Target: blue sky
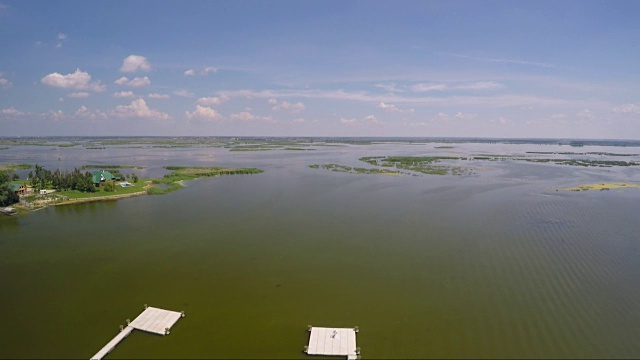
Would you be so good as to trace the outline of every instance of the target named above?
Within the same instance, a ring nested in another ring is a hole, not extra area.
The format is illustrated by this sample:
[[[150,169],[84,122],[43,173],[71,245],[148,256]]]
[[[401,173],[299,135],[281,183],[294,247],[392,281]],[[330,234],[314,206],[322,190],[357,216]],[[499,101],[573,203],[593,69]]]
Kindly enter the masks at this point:
[[[442,136],[595,138],[640,139],[640,1],[140,1],[0,1],[0,136],[62,135],[289,136]]]

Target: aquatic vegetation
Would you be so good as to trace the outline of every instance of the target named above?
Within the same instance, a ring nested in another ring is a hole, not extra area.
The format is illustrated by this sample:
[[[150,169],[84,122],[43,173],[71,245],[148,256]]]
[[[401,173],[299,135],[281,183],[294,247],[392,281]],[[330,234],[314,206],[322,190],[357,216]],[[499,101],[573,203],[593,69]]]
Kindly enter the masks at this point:
[[[151,187],[147,190],[147,194],[152,195],[159,195],[168,193],[179,189],[183,187],[183,181],[192,180],[197,178],[218,176],[225,175],[248,174],[255,174],[263,172],[262,170],[255,168],[235,168],[213,167],[188,167],[166,166],[165,169],[173,171],[160,179],[152,179],[151,183],[155,185],[163,185],[160,187]]]
[[[581,191],[596,190],[603,191],[607,190],[616,189],[633,188],[640,189],[640,184],[636,184],[623,182],[611,182],[609,183],[603,183],[583,184],[573,187],[558,188],[557,190],[570,191]]]

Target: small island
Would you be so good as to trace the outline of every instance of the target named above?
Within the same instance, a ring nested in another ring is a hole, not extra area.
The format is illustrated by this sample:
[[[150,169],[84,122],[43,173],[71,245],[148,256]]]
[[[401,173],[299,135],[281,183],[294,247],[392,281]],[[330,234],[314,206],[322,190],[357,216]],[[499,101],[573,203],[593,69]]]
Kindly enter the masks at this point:
[[[24,164],[5,164],[0,171],[0,206],[11,210],[3,213],[10,215],[41,209],[48,206],[53,206],[73,204],[85,202],[111,200],[142,195],[160,195],[175,191],[182,188],[185,181],[206,177],[212,177],[224,175],[255,174],[264,172],[256,168],[192,167],[165,166],[165,170],[172,171],[161,178],[139,178],[134,172],[126,173],[121,172],[122,169],[133,169],[133,166],[109,165],[108,170],[82,171],[88,169],[96,169],[96,165],[86,165],[72,171],[48,170],[38,165],[33,166]],[[18,175],[12,172],[19,169],[32,169],[36,169],[29,172],[27,179],[20,179]]]

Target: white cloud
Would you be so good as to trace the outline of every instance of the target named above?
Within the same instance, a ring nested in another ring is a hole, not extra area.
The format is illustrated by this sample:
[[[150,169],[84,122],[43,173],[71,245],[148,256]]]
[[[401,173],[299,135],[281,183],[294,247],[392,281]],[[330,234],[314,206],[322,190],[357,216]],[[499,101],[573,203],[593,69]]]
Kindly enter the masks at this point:
[[[129,106],[121,105],[117,106],[114,111],[114,115],[125,118],[145,118],[166,120],[170,118],[168,114],[155,110],[149,108],[145,101],[141,99],[132,100]]]
[[[454,89],[463,90],[487,90],[503,88],[504,86],[505,85],[492,81],[487,81],[483,82],[477,82],[465,84],[458,85],[454,87]]]
[[[625,104],[618,107],[613,107],[613,112],[618,113],[628,114],[633,113],[640,113],[640,105],[632,104]]]
[[[57,35],[57,39],[59,40],[57,44],[56,43],[56,48],[58,48],[62,47],[62,42],[66,40],[67,38],[66,34],[60,33]]]
[[[47,75],[41,79],[42,83],[48,86],[71,89],[84,90],[90,90],[98,92],[104,91],[107,88],[99,82],[101,81],[91,82],[91,76],[86,72],[77,69],[74,73],[63,75],[56,72]]]
[[[257,116],[251,113],[251,109],[245,109],[245,111],[239,113],[233,114],[229,117],[233,120],[252,121],[270,122],[268,123],[274,122],[272,117],[270,116],[263,117]]]
[[[197,102],[199,104],[205,106],[215,105],[219,105],[229,100],[230,98],[228,95],[224,94],[219,94],[218,96],[208,97],[203,97],[198,99]]]
[[[90,94],[86,92],[76,92],[68,94],[67,93],[67,97],[74,98],[86,98],[90,96]]]
[[[145,76],[146,77],[137,77],[130,80],[126,77],[122,77],[113,82],[116,84],[119,85],[124,85],[132,87],[142,87],[150,85],[151,83],[149,78]]]
[[[149,93],[147,97],[153,99],[166,99],[170,98],[170,96],[166,94],[162,94],[152,93],[150,95]]]
[[[373,115],[369,115],[365,117],[364,117],[363,121],[366,123],[382,125],[383,123],[377,119],[377,117]]]
[[[272,105],[276,105],[277,104],[277,100],[273,98],[272,98],[268,100],[268,104]]]
[[[206,75],[210,73],[216,73],[218,72],[218,68],[214,67],[205,67],[201,72],[202,75]]]
[[[549,107],[558,106],[585,106],[585,101],[580,100],[574,101],[557,98],[533,96],[515,95],[485,96],[457,96],[441,97],[419,96],[401,96],[397,94],[373,94],[361,91],[329,90],[293,90],[271,89],[259,91],[245,89],[228,91],[223,92],[231,98],[239,97],[250,98],[302,98],[325,99],[344,101],[376,102],[391,103],[416,104],[422,106],[431,106],[435,105],[444,107],[465,106],[499,108],[523,106]]]
[[[397,88],[395,83],[391,83],[389,84],[377,84],[373,86],[376,87],[381,88],[383,89],[390,92],[403,92],[405,91]]]
[[[492,121],[490,122],[500,125],[506,125],[510,123],[511,122],[507,119],[503,117],[499,117],[495,119],[490,120]]]
[[[303,118],[296,118],[290,121],[292,122],[290,123],[295,124],[301,124],[305,123],[305,119]]]
[[[178,96],[192,98],[190,97],[194,97],[194,94],[191,92],[183,89],[181,90],[174,91],[174,94]]]
[[[13,85],[10,81],[5,78],[4,77],[4,73],[0,73],[0,87],[1,87],[6,90],[7,89],[11,88]]]
[[[144,76],[146,77],[137,77],[128,82],[127,81],[127,86],[134,87],[143,87],[151,84],[151,83],[148,77]]]
[[[134,73],[139,70],[144,71],[151,71],[151,66],[146,57],[137,55],[131,55],[124,59],[122,67],[120,69],[121,72],[130,73]]]
[[[348,119],[348,118],[341,117],[340,119],[340,123],[344,125],[351,126],[355,125],[358,123],[357,119],[353,118]]]
[[[514,64],[519,65],[525,65],[541,67],[546,68],[554,68],[555,65],[547,63],[531,61],[520,60],[516,59],[494,58],[488,57],[478,57],[470,56],[462,54],[440,53],[440,54],[475,60],[480,61],[500,63]]]
[[[75,117],[81,118],[85,118],[93,120],[98,119],[105,119],[108,117],[106,113],[103,112],[98,110],[92,111],[89,110],[86,106],[82,105],[75,113]]]
[[[294,112],[298,112],[304,110],[305,106],[302,102],[298,102],[294,104],[284,101],[277,105],[277,101],[274,103],[270,101],[276,99],[271,99],[270,98],[269,103],[274,105],[276,105],[272,107],[272,110],[277,111],[286,110]]]
[[[3,3],[0,3],[0,9],[5,9],[9,7],[9,6]]]
[[[446,84],[438,83],[420,83],[410,87],[412,91],[417,92],[442,91],[447,90],[448,88]]]
[[[50,110],[49,112],[45,113],[41,113],[40,116],[49,119],[49,120],[58,121],[68,118],[68,116],[61,110],[56,111]]]
[[[196,105],[196,109],[191,113],[187,111],[185,113],[185,117],[189,120],[195,119],[216,120],[222,120],[223,118],[221,114],[214,109],[200,105]]]
[[[457,112],[454,116],[455,118],[465,120],[469,120],[473,119],[477,117],[477,114],[467,113]]]
[[[131,91],[121,91],[113,94],[112,96],[118,98],[131,98],[135,97],[135,94]]]
[[[122,77],[113,82],[118,85],[124,85],[130,80],[126,77]]]
[[[383,102],[380,102],[376,107],[385,111],[395,113],[393,112],[402,113],[411,113],[415,112],[415,110],[411,108],[406,110],[398,108],[398,107],[392,104],[387,104]]]
[[[25,115],[25,113],[16,109],[12,107],[9,108],[0,110],[0,113],[4,115],[16,116],[20,116]]]
[[[576,115],[580,118],[587,119],[592,119],[595,117],[594,112],[588,109],[585,109],[581,111]]]
[[[218,68],[214,67],[206,67],[202,69],[197,71],[193,69],[189,69],[184,72],[185,77],[186,76],[195,76],[196,74],[201,75],[207,75],[210,73],[216,73],[218,72]]]

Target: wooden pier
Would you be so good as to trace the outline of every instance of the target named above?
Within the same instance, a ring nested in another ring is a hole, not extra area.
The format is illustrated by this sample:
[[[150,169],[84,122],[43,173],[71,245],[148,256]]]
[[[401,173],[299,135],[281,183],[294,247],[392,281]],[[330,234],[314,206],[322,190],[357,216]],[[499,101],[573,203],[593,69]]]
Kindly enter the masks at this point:
[[[178,312],[161,309],[153,307],[147,307],[145,304],[145,310],[131,322],[127,319],[128,326],[124,327],[121,326],[121,331],[99,351],[95,355],[91,357],[91,360],[99,360],[105,357],[111,351],[135,329],[162,335],[168,335],[172,326],[182,317],[184,317],[184,312]]]
[[[309,326],[310,336],[309,345],[305,347],[305,352],[310,355],[347,356],[347,360],[352,360],[359,359],[360,349],[356,347],[356,334],[359,330],[358,327],[350,328],[333,328],[315,327]]]

